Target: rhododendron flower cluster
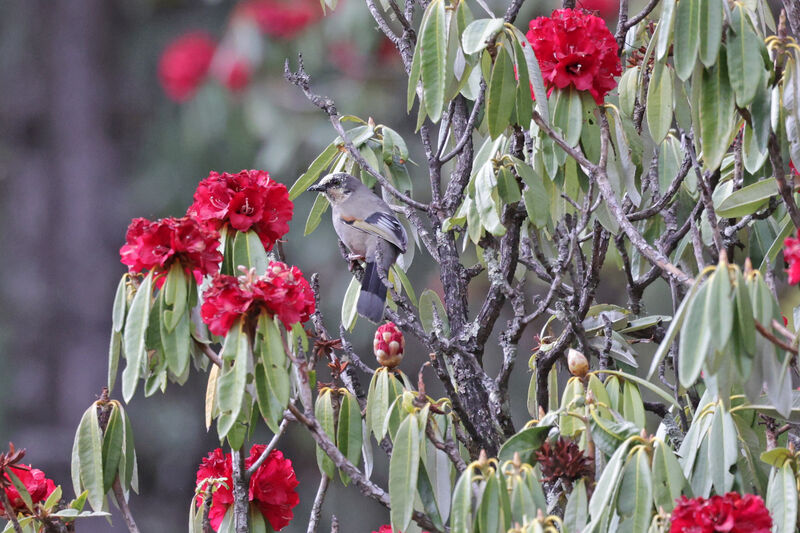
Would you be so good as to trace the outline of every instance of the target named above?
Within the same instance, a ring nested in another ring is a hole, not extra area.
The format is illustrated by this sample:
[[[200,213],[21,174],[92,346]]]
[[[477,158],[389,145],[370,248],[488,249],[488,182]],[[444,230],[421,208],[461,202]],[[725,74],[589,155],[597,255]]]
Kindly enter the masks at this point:
[[[56,487],[53,481],[45,477],[45,473],[41,470],[22,465],[10,467],[18,479],[22,482],[29,494],[34,504],[42,502],[54,491]],[[7,472],[3,472],[3,482],[0,486],[4,487],[5,494],[12,508],[11,513],[15,515],[19,513],[29,513],[23,500]],[[8,517],[8,512],[0,502],[0,517]]]
[[[249,500],[263,515],[269,522],[272,529],[278,531],[290,523],[293,517],[292,509],[299,503],[299,497],[295,489],[298,484],[291,460],[284,457],[281,451],[272,450],[258,469],[252,474],[249,484]],[[217,531],[228,509],[234,502],[232,487],[232,468],[231,455],[218,448],[202,460],[196,476],[197,486],[201,492],[196,499],[196,504],[199,508],[204,504],[205,492],[211,489],[212,479],[217,481],[212,497],[209,517],[212,528]],[[250,468],[258,459],[266,448],[264,445],[254,445],[245,461],[245,468]]]
[[[164,275],[176,261],[180,263],[186,272],[194,275],[199,285],[204,275],[212,275],[218,272],[222,256],[218,249],[220,244],[220,236],[216,230],[202,226],[197,220],[189,217],[181,218],[166,218],[155,221],[139,218],[134,219],[129,226],[126,235],[126,244],[120,248],[121,263],[129,266],[131,272],[151,271],[158,279],[159,287],[165,279]]]
[[[598,105],[602,104],[605,95],[617,85],[615,77],[621,74],[621,63],[617,53],[618,48],[615,39],[601,18],[577,9],[561,9],[553,11],[551,17],[539,17],[530,22],[527,38],[530,43],[539,62],[544,81],[548,88],[556,87],[562,89],[572,86],[581,91],[589,91]]]
[[[197,88],[206,78],[216,49],[216,45],[212,38],[203,32],[193,32],[184,35],[171,42],[164,51],[160,59],[158,67],[158,75],[162,86],[168,97],[177,102],[184,102],[193,96]]]
[[[323,14],[318,0],[246,0],[237,6],[236,16],[247,17],[253,20],[259,27],[262,33],[274,38],[285,39],[291,39],[312,24],[319,20]]]
[[[271,262],[263,276],[255,277],[250,275],[238,277],[226,275],[219,275],[214,278],[210,287],[205,291],[201,314],[203,320],[213,334],[223,336],[228,332],[237,318],[244,316],[256,317],[264,310],[277,317],[288,327],[295,323],[307,321],[316,308],[313,291],[300,270],[295,266],[290,267],[280,262]]]
[[[793,285],[800,282],[800,238],[787,237],[784,242],[784,259],[788,265],[788,282]]]
[[[257,233],[267,251],[271,250],[275,242],[289,231],[288,222],[292,219],[294,205],[290,200],[285,185],[272,180],[267,172],[259,170],[243,170],[236,174],[211,172],[208,177],[200,182],[194,194],[194,203],[189,207],[187,214],[194,217],[213,228],[218,229],[227,224],[239,231],[245,232],[252,229]]]
[[[750,494],[740,495],[734,492],[729,492],[723,496],[715,495],[708,499],[700,497],[689,499],[682,495],[672,513],[670,533],[714,533],[718,532],[733,533],[770,533],[772,525],[772,520],[761,497]]]

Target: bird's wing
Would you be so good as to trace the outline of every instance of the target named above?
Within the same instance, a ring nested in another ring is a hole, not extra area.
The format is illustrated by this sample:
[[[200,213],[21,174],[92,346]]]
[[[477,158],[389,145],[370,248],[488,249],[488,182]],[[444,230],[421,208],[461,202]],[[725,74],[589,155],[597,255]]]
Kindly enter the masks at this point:
[[[395,245],[404,253],[407,246],[407,237],[405,228],[393,214],[379,211],[373,213],[363,220],[356,217],[352,217],[340,216],[343,223],[362,231],[377,236]]]

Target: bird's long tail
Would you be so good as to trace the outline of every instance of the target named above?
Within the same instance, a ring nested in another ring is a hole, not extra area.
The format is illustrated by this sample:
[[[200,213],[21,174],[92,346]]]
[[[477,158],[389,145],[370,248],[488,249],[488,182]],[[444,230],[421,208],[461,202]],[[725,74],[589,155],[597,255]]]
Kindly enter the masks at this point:
[[[378,323],[382,320],[387,289],[381,279],[375,262],[367,262],[365,269],[360,293],[357,308],[358,313],[374,323]]]

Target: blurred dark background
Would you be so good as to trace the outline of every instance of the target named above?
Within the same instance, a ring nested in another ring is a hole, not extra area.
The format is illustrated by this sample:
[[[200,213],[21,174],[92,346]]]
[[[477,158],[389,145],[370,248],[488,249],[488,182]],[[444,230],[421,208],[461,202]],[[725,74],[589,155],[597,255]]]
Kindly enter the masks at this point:
[[[335,135],[324,115],[282,79],[283,60],[302,52],[317,91],[335,98],[340,113],[387,123],[407,137],[414,159],[424,160],[413,136],[415,114],[405,114],[405,76],[397,54],[376,30],[362,1],[342,0],[334,12],[323,18],[317,0],[285,2],[278,0],[6,0],[0,3],[0,185],[3,260],[0,272],[0,446],[9,441],[28,450],[26,461],[45,471],[72,498],[69,461],[74,432],[81,415],[106,383],[112,295],[123,269],[117,254],[131,217],[154,218],[183,215],[196,185],[210,170],[225,171],[259,167],[289,186]],[[205,376],[195,372],[183,388],[170,383],[166,394],[144,398],[140,388],[128,410],[136,435],[141,494],[132,496],[131,507],[143,532],[185,531],[198,462],[218,444],[203,424]],[[326,215],[318,231],[303,238],[303,230],[312,199],[306,194],[298,200],[287,245],[288,259],[307,273],[320,272],[327,327],[337,330],[340,304],[349,279]],[[208,74],[177,103],[168,97],[158,79],[159,57],[175,38],[200,30],[217,46]],[[344,532],[372,531],[388,521],[388,511],[337,483],[332,486],[323,513],[323,531],[332,512],[338,515]],[[296,464],[301,502],[286,532],[303,531],[319,477],[310,438],[294,427],[279,445]],[[525,420],[526,356],[535,331],[529,331],[523,344],[512,397],[520,425]],[[417,287],[437,288],[436,273],[419,253],[409,274]],[[352,334],[357,351],[370,362],[372,326],[360,321]],[[101,518],[84,521],[77,527],[80,532],[125,531],[117,516],[111,525]],[[528,2],[517,20],[522,29],[533,16],[550,12],[556,2]],[[411,342],[403,369],[414,376],[428,353]],[[412,178],[421,190],[427,185],[425,167],[411,167]],[[376,447],[375,477],[384,484],[385,459]],[[588,9],[616,9],[616,0],[586,1]],[[501,13],[506,2],[489,2]],[[266,428],[257,440],[269,440]],[[481,7],[470,4],[477,18]]]

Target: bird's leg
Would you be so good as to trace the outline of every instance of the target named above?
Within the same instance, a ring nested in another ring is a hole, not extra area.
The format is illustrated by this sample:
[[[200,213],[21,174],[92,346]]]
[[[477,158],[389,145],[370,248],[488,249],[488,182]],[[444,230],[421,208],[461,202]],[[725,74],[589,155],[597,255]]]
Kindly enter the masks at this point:
[[[345,244],[339,238],[338,242],[340,250],[342,256],[348,263],[348,270],[352,273],[362,269],[361,268],[359,262],[365,260],[365,256],[351,253]]]

